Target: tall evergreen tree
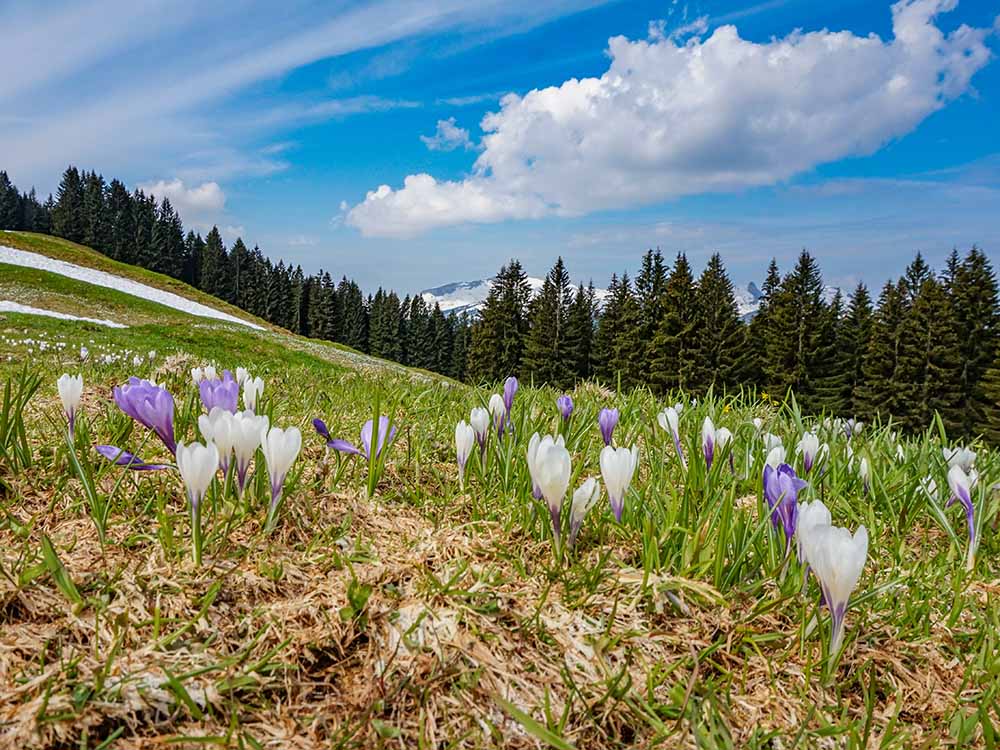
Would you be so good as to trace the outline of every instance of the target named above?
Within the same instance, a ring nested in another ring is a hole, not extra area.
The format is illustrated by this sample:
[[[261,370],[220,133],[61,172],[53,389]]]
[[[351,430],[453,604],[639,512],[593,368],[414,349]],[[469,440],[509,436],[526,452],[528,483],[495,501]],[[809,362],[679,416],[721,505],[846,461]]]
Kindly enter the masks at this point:
[[[684,253],[679,253],[667,281],[663,297],[663,317],[654,337],[653,388],[660,393],[676,390],[698,393],[703,383],[699,381],[700,362],[699,301],[698,293],[690,265]]]
[[[79,172],[76,167],[70,166],[64,173],[57,191],[56,200],[52,214],[53,231],[56,236],[82,244],[85,234],[84,199],[83,183]]]
[[[577,288],[567,316],[564,356],[571,380],[581,380],[589,378],[592,373],[592,363],[595,329],[596,302],[593,281],[586,288],[581,284]]]
[[[0,230],[14,230],[21,229],[19,218],[19,203],[20,197],[17,189],[10,180],[5,171],[0,171]]]
[[[527,309],[531,296],[531,289],[520,261],[514,260],[502,268],[494,280],[478,321],[473,327],[469,355],[469,375],[473,382],[492,382],[520,372],[524,346],[529,324]]]
[[[896,283],[887,281],[882,290],[876,311],[872,320],[871,332],[862,367],[864,383],[855,390],[854,402],[857,415],[869,421],[876,416],[889,416],[900,413],[905,405],[905,397],[902,392],[903,384],[903,375],[900,365],[900,347],[908,310],[906,284],[902,280]]]
[[[648,250],[643,257],[640,270],[635,282],[635,293],[639,307],[639,330],[638,334],[643,350],[641,354],[640,379],[647,384],[652,382],[655,351],[654,339],[663,317],[663,297],[667,282],[667,270],[661,251]]]
[[[873,315],[871,299],[866,286],[859,282],[850,299],[847,312],[838,333],[836,362],[839,370],[843,373],[842,407],[841,412],[843,416],[852,416],[863,412],[861,393],[865,380],[863,368],[865,356],[872,333]]]
[[[739,319],[733,287],[723,264],[720,254],[714,253],[696,284],[695,300],[697,344],[698,350],[693,378],[692,389],[703,393],[710,387],[718,391],[737,385],[746,372],[745,349],[746,326]]]
[[[572,288],[569,275],[560,256],[545,278],[540,294],[533,299],[530,305],[530,329],[526,339],[521,370],[524,376],[537,384],[547,383],[555,387],[562,387],[572,383],[574,375],[567,351],[566,341],[569,313],[572,302]]]

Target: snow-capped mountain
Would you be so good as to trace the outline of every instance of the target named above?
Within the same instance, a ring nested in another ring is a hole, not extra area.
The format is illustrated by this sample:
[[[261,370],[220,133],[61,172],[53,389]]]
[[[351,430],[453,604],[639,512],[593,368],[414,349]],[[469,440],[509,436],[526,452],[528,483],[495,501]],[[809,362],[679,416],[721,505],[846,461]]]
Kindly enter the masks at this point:
[[[426,303],[431,306],[437,303],[443,312],[453,314],[478,313],[486,299],[493,281],[493,278],[471,281],[455,282],[424,290],[420,293]],[[762,293],[756,283],[751,281],[744,287],[734,289],[734,294],[739,316],[747,323],[759,310]],[[544,279],[529,276],[527,280],[534,295],[542,289]],[[828,286],[823,289],[823,298],[829,304],[839,290],[835,287]],[[599,306],[608,298],[608,292],[604,289],[594,289]]]
[[[443,312],[459,315],[465,312],[478,313],[481,309],[489,293],[493,278],[471,281],[455,282],[424,290],[419,294],[430,307],[437,303]],[[544,279],[528,276],[527,281],[531,288],[533,295],[539,293],[544,283]],[[600,306],[608,296],[607,290],[595,289],[595,297]]]

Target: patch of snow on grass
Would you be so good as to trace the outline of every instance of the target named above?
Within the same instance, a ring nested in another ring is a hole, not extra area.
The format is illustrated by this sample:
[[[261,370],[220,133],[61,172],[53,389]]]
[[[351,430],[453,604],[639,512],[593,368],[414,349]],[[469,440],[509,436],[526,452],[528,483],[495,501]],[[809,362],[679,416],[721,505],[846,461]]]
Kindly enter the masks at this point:
[[[77,316],[30,306],[7,300],[0,300],[0,313],[7,312],[38,315],[66,320],[71,320],[89,322],[112,328],[127,328],[126,325],[105,319],[99,319]]]
[[[12,265],[34,268],[99,286],[109,288],[133,296],[152,301],[195,316],[211,318],[240,325],[263,331],[263,327],[188,299],[182,296],[105,272],[50,258],[40,254],[16,249],[0,245],[0,264],[6,263]]]

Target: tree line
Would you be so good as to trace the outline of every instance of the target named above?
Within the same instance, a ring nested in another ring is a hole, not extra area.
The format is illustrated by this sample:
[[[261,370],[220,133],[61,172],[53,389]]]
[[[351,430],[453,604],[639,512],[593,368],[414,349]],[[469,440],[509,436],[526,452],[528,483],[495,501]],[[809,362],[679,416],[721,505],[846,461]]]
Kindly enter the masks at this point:
[[[979,433],[1000,444],[1000,295],[989,257],[975,246],[963,256],[953,250],[941,272],[930,268],[919,252],[900,278],[886,281],[875,301],[864,283],[827,301],[818,261],[804,250],[791,270],[783,274],[773,259],[768,268],[758,312],[748,323],[740,318],[733,286],[719,254],[714,254],[698,276],[682,252],[669,264],[659,250],[646,252],[634,280],[626,273],[612,276],[605,299],[599,301],[593,284],[573,284],[562,258],[557,259],[536,296],[519,261],[513,259],[499,270],[479,316],[449,316],[417,295],[403,297],[381,288],[366,297],[356,282],[324,271],[307,275],[298,267],[274,262],[238,238],[228,249],[216,227],[204,237],[185,228],[169,201],[127,189],[123,183],[69,167],[54,196],[41,203],[33,190],[22,194],[0,171],[0,227],[48,233],[91,247],[115,259],[167,274],[293,332],[344,344],[373,355],[473,382],[494,382],[513,374],[535,383],[570,389],[579,380],[595,379],[624,390],[642,386],[662,395],[679,389],[695,396],[750,387],[779,398],[792,391],[804,411],[872,419],[892,417],[902,429],[921,430],[939,413],[951,435],[967,437]]]
[[[64,172],[56,194],[41,203],[33,189],[22,194],[0,170],[0,229],[31,231],[54,235],[92,248],[109,257],[176,278],[259,317],[298,334],[340,343],[370,354],[464,380],[468,323],[465,318],[444,315],[438,306],[429,307],[419,295],[400,297],[394,292],[380,289],[366,297],[357,283],[345,276],[338,281],[327,271],[306,275],[300,266],[271,261],[256,245],[251,250],[240,237],[228,248],[216,226],[205,235],[184,229],[181,219],[167,198],[160,200],[139,190],[129,191],[121,180],[106,181],[101,174],[70,167]]]

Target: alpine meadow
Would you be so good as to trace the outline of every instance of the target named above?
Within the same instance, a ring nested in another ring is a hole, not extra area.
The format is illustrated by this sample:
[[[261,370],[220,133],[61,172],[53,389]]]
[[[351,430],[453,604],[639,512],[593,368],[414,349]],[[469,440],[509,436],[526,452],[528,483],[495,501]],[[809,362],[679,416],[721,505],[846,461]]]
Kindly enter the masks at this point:
[[[0,748],[49,750],[246,749],[748,749],[1000,747],[1000,170],[998,12],[972,0],[899,0],[894,3],[563,1],[557,3],[358,0],[342,3],[56,1],[43,7],[15,0],[0,9],[10,76],[0,80]]]

